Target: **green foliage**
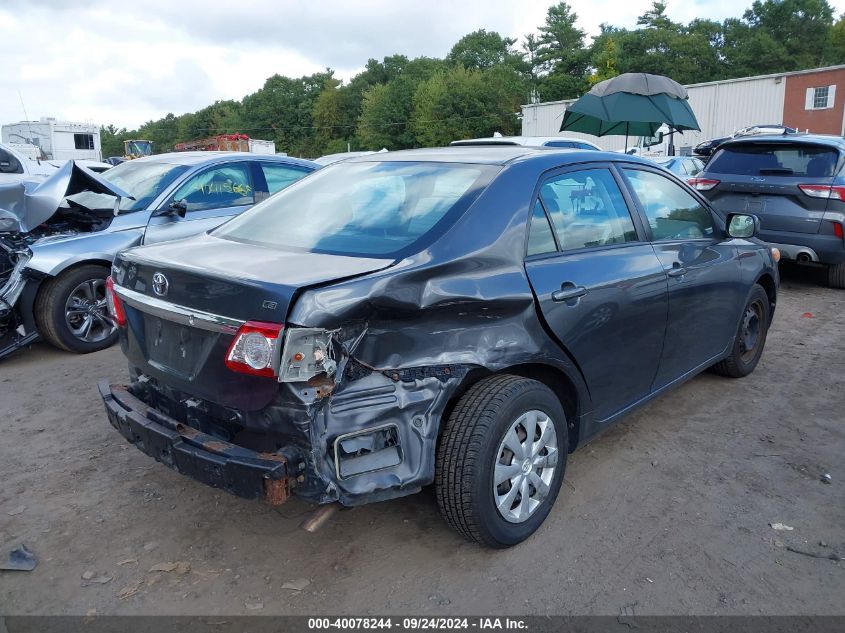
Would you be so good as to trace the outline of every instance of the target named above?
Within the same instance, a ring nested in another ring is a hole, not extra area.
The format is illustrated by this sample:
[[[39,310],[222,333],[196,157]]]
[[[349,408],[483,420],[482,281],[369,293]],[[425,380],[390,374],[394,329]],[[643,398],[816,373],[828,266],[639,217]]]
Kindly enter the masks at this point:
[[[488,32],[484,29],[480,29],[461,38],[453,47],[446,58],[451,64],[461,65],[470,70],[484,70],[499,65],[508,65],[521,70],[524,64],[522,57],[512,48],[517,41],[512,38],[504,38],[498,33],[494,31]]]
[[[223,133],[245,132],[252,137],[276,141],[277,150],[308,157],[354,149],[394,149],[445,144],[459,138],[519,133],[518,106],[537,100],[575,99],[596,83],[625,72],[648,72],[667,75],[685,84],[845,63],[845,13],[836,20],[828,0],[757,0],[740,16],[720,22],[699,18],[685,24],[671,20],[664,0],[657,0],[639,17],[635,30],[604,24],[589,44],[571,6],[564,1],[549,7],[544,23],[524,37],[518,49],[516,40],[482,28],[459,39],[444,59],[410,58],[400,54],[368,60],[363,70],[345,84],[334,77],[332,69],[295,79],[274,74],[260,89],[238,101],[218,101],[197,111],[146,122],[134,131],[105,126],[100,133],[104,156],[123,155],[123,139],[152,139],[156,153],[171,150],[176,143]]]

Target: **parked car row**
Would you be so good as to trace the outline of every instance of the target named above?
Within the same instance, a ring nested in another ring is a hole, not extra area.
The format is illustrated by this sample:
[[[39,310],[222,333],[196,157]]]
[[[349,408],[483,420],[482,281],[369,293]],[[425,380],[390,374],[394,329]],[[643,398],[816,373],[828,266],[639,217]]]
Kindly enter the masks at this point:
[[[777,251],[757,240],[760,223],[754,213],[717,208],[673,174],[645,159],[587,149],[557,150],[504,142],[364,155],[332,163],[215,228],[183,240],[165,242],[192,212],[192,195],[180,195],[189,165],[143,203],[137,246],[119,252],[103,289],[129,368],[130,381],[103,381],[99,387],[110,423],[135,447],[183,474],[238,495],[277,505],[294,495],[314,503],[356,505],[400,497],[433,483],[442,515],[463,536],[492,547],[509,547],[527,538],[544,522],[560,490],[568,454],[635,408],[708,368],[730,377],[747,376],[759,362],[777,301]],[[240,173],[253,184],[215,188],[208,177],[190,191],[224,192],[227,209],[241,209],[261,173],[270,185],[265,163],[255,163]],[[172,163],[148,162],[166,175]],[[288,164],[285,169],[307,171],[308,165]],[[132,190],[127,179],[111,182]]]

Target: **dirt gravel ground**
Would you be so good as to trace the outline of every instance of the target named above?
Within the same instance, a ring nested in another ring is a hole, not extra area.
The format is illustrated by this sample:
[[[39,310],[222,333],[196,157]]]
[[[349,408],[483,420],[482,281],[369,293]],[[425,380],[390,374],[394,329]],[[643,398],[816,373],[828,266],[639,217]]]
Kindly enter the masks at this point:
[[[287,614],[619,614],[622,609],[640,614],[845,614],[845,563],[791,552],[788,547],[825,556],[835,551],[845,557],[845,388],[845,293],[821,287],[813,271],[786,269],[775,320],[762,361],[752,377],[734,381],[706,373],[643,408],[571,457],[560,498],[542,529],[521,547],[493,552],[463,541],[440,520],[431,490],[405,499],[340,512],[315,535],[296,527],[311,507],[295,499],[278,509],[244,501],[186,479],[133,449],[109,426],[94,385],[99,378],[126,379],[125,363],[117,347],[91,356],[73,356],[39,344],[0,362],[0,545],[5,549],[24,542],[41,560],[33,572],[0,572],[0,614]],[[793,530],[773,530],[774,522]]]

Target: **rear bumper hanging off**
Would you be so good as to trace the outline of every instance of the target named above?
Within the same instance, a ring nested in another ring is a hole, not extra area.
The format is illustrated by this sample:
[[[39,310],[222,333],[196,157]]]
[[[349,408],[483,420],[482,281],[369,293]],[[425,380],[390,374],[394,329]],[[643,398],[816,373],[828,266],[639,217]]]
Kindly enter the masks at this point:
[[[291,495],[286,458],[280,454],[259,453],[218,439],[177,421],[148,406],[130,393],[125,385],[111,385],[106,381],[101,381],[98,386],[110,423],[131,443],[143,452],[182,474],[208,485],[248,499],[262,499],[271,505],[280,505]]]

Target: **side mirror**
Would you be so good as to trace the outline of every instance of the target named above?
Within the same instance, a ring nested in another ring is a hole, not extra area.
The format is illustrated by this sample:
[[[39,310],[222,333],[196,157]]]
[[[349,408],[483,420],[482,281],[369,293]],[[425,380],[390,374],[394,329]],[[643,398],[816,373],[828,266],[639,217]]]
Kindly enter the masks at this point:
[[[730,238],[748,239],[755,237],[760,233],[760,222],[757,216],[751,214],[737,213],[727,215],[727,232]]]
[[[154,215],[161,216],[174,215],[183,218],[185,217],[187,210],[187,203],[185,199],[171,202],[168,206],[163,209],[161,209]]]

